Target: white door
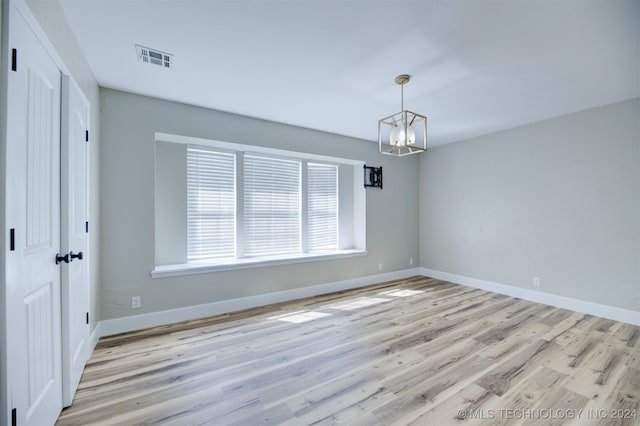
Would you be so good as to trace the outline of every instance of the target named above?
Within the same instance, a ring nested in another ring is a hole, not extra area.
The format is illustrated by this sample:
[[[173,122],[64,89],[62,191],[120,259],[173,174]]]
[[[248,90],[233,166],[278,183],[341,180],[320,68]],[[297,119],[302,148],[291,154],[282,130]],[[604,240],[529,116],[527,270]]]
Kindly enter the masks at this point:
[[[62,296],[62,348],[63,406],[71,405],[86,362],[90,354],[89,341],[89,305],[88,232],[88,137],[89,103],[75,83],[68,75],[62,75],[61,187],[61,253],[70,253],[70,263],[62,266],[61,292]]]
[[[6,220],[10,233],[10,249],[7,253],[7,366],[10,408],[15,409],[17,424],[42,426],[54,423],[62,408],[60,288],[61,267],[55,261],[60,248],[60,95],[61,75],[55,63],[29,26],[19,7],[9,2],[9,49],[16,49],[15,63],[9,63],[7,97],[7,130],[6,157],[7,161],[6,208]]]

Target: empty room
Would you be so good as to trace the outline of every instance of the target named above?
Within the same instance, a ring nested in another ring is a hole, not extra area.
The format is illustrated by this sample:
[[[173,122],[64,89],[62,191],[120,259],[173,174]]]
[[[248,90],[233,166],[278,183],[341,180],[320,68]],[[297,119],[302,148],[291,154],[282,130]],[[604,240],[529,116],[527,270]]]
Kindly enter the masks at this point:
[[[80,425],[640,425],[640,0],[470,0],[2,0],[0,96],[0,238],[0,426]]]

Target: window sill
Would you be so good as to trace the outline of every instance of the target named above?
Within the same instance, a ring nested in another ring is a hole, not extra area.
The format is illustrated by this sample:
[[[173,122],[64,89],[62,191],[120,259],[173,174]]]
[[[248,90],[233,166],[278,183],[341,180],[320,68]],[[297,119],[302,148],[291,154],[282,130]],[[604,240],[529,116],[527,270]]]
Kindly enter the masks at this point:
[[[220,261],[222,262],[195,263],[157,266],[151,273],[152,278],[159,278],[217,272],[272,266],[292,264],[314,261],[327,260],[360,256],[367,255],[367,250],[341,250],[337,252],[325,253],[305,253],[294,257],[286,256],[263,258],[250,258]]]

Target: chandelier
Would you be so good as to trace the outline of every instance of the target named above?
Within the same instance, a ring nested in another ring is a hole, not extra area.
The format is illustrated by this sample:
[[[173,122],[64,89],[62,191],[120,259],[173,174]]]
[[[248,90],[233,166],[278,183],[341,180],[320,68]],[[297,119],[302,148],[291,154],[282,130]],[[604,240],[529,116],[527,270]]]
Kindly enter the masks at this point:
[[[395,83],[401,86],[401,111],[378,121],[378,130],[379,152],[383,154],[396,156],[400,157],[427,151],[427,117],[404,109],[404,85],[410,81],[410,76],[406,74],[402,74],[395,78]]]

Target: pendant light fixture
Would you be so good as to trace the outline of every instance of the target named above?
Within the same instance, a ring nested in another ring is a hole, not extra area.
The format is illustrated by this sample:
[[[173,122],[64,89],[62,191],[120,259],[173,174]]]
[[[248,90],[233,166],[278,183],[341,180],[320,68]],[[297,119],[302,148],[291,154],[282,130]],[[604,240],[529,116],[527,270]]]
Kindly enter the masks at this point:
[[[397,156],[404,156],[423,152],[427,150],[427,117],[404,109],[404,85],[410,81],[410,76],[406,74],[402,74],[395,78],[395,83],[401,86],[401,111],[378,121],[379,152],[383,154]]]

